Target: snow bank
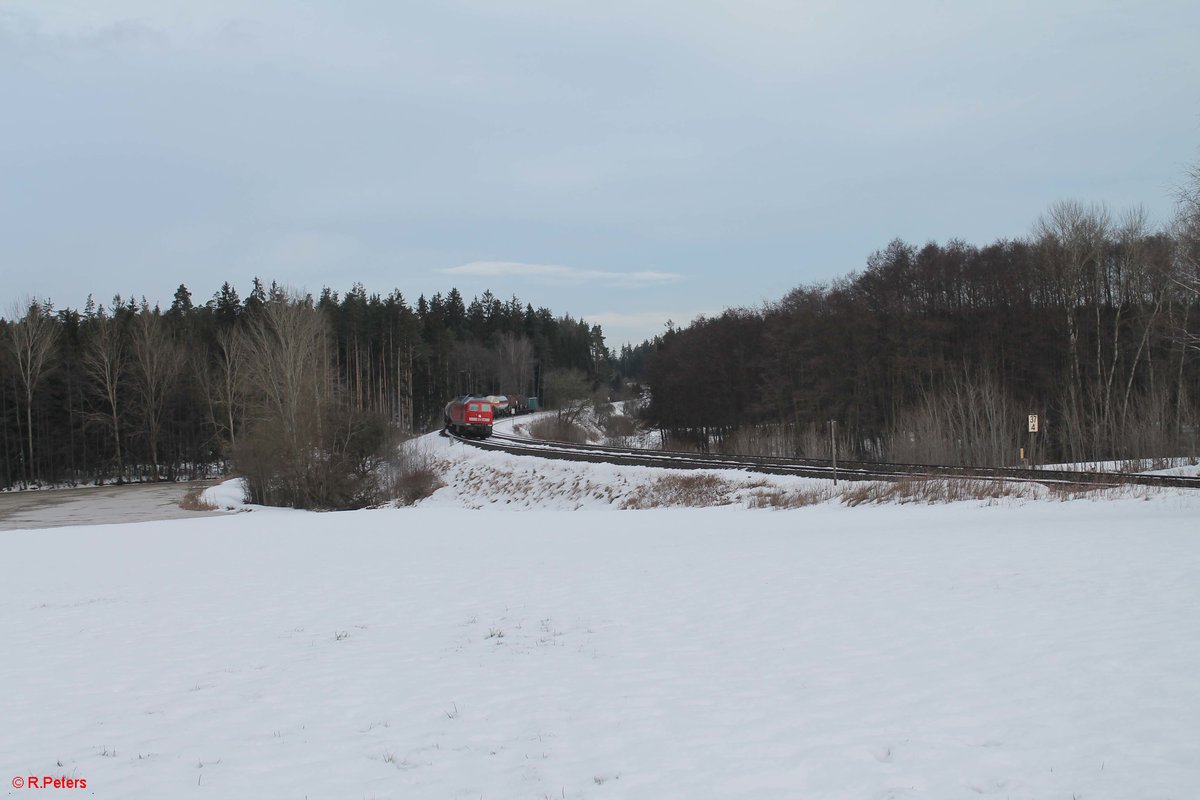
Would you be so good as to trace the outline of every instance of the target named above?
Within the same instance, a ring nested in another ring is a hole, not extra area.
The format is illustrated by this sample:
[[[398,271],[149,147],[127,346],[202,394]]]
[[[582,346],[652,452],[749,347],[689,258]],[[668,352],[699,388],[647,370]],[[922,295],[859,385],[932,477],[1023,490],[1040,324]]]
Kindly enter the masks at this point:
[[[219,510],[240,510],[247,507],[245,479],[239,478],[233,478],[206,489],[201,494],[201,502],[214,507]]]

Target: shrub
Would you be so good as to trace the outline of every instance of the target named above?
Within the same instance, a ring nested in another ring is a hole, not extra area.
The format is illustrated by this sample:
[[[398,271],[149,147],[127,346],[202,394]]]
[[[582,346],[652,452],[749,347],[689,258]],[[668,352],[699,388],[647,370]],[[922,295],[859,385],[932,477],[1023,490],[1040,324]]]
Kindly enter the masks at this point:
[[[202,499],[202,495],[206,488],[202,486],[189,489],[179,503],[179,508],[190,511],[216,511],[218,507]]]
[[[632,436],[637,433],[637,426],[635,420],[627,416],[621,415],[610,415],[607,419],[603,421],[602,425],[605,436],[609,438],[619,438]]]
[[[410,442],[396,449],[397,455],[386,467],[386,478],[381,500],[393,500],[402,505],[412,505],[431,495],[446,484],[441,480],[439,466],[429,452],[417,448]]]
[[[622,509],[644,509],[666,507],[706,507],[730,504],[733,500],[732,496],[737,488],[727,480],[708,474],[670,475],[657,478],[653,483],[636,488],[622,503]]]
[[[530,435],[534,438],[549,441],[566,442],[576,444],[585,444],[589,441],[586,430],[579,425],[567,419],[556,416],[549,416],[537,420],[529,426]]]
[[[833,486],[819,486],[795,491],[788,491],[781,489],[753,494],[749,501],[749,507],[754,508],[792,509],[814,505],[828,501],[834,496]]]
[[[249,498],[254,503],[312,509],[348,509],[365,507],[382,501],[385,458],[394,442],[394,431],[380,415],[357,410],[347,405],[329,403],[311,411],[316,418],[309,424],[288,430],[283,420],[268,418],[258,419],[238,441],[233,453],[233,468],[246,478]]]

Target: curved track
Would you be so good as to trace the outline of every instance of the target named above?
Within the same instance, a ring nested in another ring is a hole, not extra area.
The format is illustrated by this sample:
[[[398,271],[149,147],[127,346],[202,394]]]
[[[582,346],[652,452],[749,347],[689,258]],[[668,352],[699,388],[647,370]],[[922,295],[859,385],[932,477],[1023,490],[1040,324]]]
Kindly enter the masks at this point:
[[[706,454],[533,440],[494,432],[490,438],[481,440],[446,434],[459,441],[482,449],[552,459],[678,469],[740,469],[753,472],[829,479],[834,477],[834,468],[830,460]],[[920,479],[952,477],[979,480],[996,480],[1063,485],[1114,486],[1130,484],[1200,489],[1200,478],[1193,477],[1058,470],[1040,470],[1013,468],[987,468],[846,461],[838,460],[836,472],[837,479],[853,481]]]

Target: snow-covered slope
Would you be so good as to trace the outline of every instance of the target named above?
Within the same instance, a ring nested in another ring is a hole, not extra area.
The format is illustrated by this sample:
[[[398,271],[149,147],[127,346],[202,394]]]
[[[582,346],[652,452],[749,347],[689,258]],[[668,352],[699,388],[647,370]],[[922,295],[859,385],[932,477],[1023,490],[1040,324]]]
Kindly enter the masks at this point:
[[[786,512],[711,510],[547,512],[500,515],[437,507],[328,514],[261,512],[170,522],[0,533],[0,560],[10,568],[0,587],[0,768],[4,777],[65,776],[86,779],[88,797],[721,798],[1190,797],[1200,780],[1196,719],[1200,719],[1200,503],[1167,495],[1155,500],[1024,504],[1016,506],[821,506]]]
[[[560,461],[483,450],[433,432],[410,443],[411,450],[434,465],[446,485],[418,505],[427,508],[461,508],[498,510],[569,510],[639,508],[663,506],[711,505],[735,509],[820,503],[859,502],[851,498],[865,488],[864,483],[841,481],[836,490],[828,480],[769,475],[738,470],[666,470],[658,468]],[[1013,504],[1082,495],[1098,502],[1117,498],[1154,498],[1159,501],[1188,496],[1186,490],[1132,486],[1119,489],[1057,493],[1035,484],[1007,484],[997,493],[1002,496],[969,501],[975,505]],[[522,434],[527,430],[530,417],[498,422],[496,432]],[[671,484],[706,481],[700,492]],[[920,501],[920,492],[906,501]]]
[[[560,461],[488,451],[436,434],[430,434],[413,443],[413,447],[437,464],[446,486],[421,503],[422,507],[520,510],[547,509],[570,510],[623,508],[635,501],[649,487],[667,476],[692,477],[709,476],[725,489],[716,502],[744,507],[758,494],[774,490],[798,490],[824,485],[825,481],[761,475],[735,470],[692,471]]]

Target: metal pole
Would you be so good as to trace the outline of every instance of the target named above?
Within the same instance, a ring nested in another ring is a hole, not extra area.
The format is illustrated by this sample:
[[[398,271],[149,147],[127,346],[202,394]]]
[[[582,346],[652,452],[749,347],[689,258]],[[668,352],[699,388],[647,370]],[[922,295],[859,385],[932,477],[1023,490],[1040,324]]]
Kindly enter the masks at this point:
[[[838,484],[837,469],[837,453],[836,430],[836,420],[829,420],[832,458],[833,476],[833,481],[835,488]]]

